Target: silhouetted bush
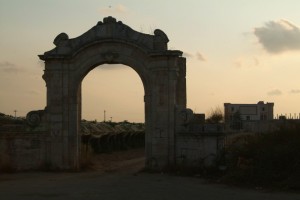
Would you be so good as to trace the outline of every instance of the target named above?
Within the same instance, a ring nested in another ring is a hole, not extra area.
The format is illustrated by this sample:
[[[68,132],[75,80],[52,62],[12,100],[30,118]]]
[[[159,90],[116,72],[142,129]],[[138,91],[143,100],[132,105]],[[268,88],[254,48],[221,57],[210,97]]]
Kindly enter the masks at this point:
[[[272,187],[292,189],[300,189],[300,127],[296,126],[292,129],[283,129],[277,132],[257,135],[246,135],[241,137],[228,147],[226,151],[226,159],[228,170],[223,179],[226,182],[241,184],[252,185],[261,187]]]
[[[216,109],[211,109],[210,113],[209,113],[207,118],[206,121],[208,123],[221,123],[223,121],[224,117],[224,115],[222,109],[219,107],[214,108]]]

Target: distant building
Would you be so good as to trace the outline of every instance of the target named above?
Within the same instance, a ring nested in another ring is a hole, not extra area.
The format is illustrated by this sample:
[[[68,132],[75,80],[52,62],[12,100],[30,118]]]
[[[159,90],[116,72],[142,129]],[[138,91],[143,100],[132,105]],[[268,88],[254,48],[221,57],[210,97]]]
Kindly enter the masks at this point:
[[[274,103],[265,103],[262,101],[260,101],[256,104],[238,104],[224,103],[224,115],[225,123],[228,123],[227,124],[231,122],[238,121],[242,122],[243,121],[253,121],[272,120],[273,118],[273,111]]]

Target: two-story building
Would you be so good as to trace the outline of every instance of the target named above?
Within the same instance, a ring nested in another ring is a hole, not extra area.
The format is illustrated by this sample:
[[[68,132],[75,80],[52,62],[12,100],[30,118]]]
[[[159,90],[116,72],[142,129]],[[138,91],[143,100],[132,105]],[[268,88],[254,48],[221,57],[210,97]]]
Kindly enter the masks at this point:
[[[225,123],[230,123],[230,122],[239,120],[240,121],[253,121],[268,120],[272,120],[273,118],[274,112],[273,114],[274,103],[268,103],[270,102],[265,103],[262,101],[260,101],[256,104],[238,104],[224,103],[224,115]]]

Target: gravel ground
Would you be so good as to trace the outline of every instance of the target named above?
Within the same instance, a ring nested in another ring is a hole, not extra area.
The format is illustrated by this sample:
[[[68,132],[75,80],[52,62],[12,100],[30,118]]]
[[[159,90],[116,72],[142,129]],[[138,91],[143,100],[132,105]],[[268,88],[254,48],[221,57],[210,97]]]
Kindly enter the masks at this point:
[[[124,200],[168,200],[177,200],[181,199],[186,200],[200,199],[211,200],[275,200],[300,200],[300,194],[294,193],[268,192],[259,190],[243,189],[222,185],[212,184],[208,184],[205,180],[197,178],[172,176],[163,174],[151,174],[140,172],[144,164],[143,151],[139,150],[130,150],[132,151],[121,152],[110,154],[103,154],[94,158],[94,164],[90,170],[78,173],[58,173],[34,172],[10,174],[0,174],[0,199],[7,200],[13,199],[16,200],[54,199],[73,200],[79,199]]]

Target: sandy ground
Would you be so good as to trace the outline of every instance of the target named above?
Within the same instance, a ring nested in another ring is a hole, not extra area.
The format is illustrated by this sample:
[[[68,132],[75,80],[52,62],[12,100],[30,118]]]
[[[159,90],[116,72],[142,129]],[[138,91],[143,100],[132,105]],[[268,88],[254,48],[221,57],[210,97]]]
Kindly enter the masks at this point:
[[[59,199],[69,200],[84,199],[94,199],[109,200],[113,199],[120,200],[177,200],[181,199],[186,200],[200,199],[211,200],[275,200],[300,200],[300,194],[289,193],[271,192],[247,189],[243,189],[222,185],[212,184],[208,184],[205,180],[197,178],[172,176],[163,174],[152,174],[140,172],[144,165],[143,150],[132,150],[128,151],[102,155],[94,158],[94,164],[89,171],[77,173],[58,173],[34,172],[10,174],[0,174],[0,200],[18,199],[22,200]]]

